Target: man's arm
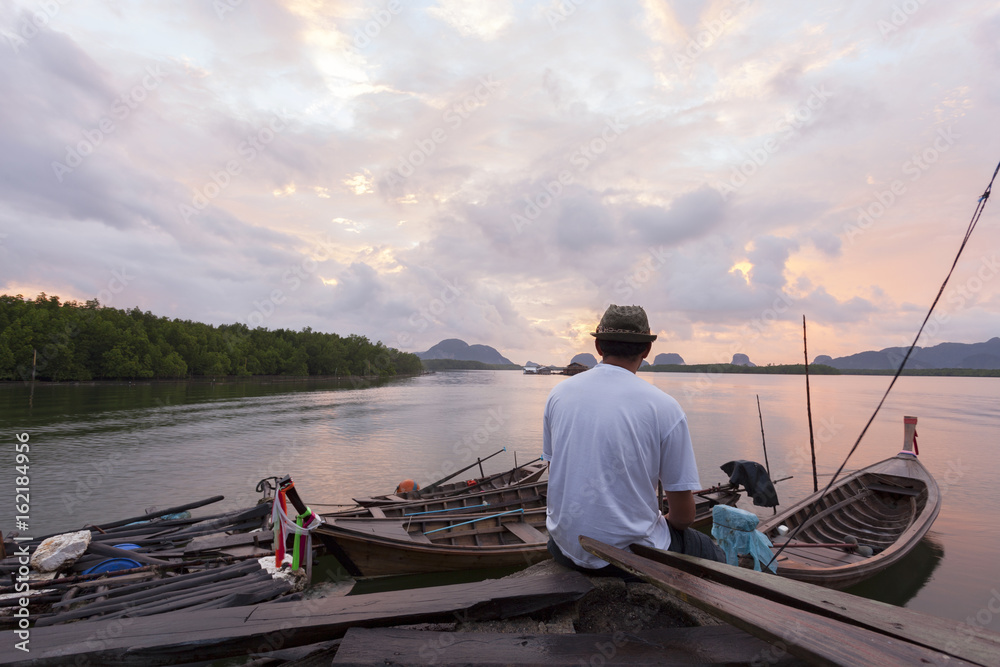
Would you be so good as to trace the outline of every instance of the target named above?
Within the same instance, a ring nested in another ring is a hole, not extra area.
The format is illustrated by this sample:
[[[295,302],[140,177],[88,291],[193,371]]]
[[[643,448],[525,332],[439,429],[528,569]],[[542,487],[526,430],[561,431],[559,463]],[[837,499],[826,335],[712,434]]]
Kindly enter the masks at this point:
[[[668,512],[666,519],[675,529],[682,531],[691,526],[695,517],[695,503],[694,496],[692,491],[666,491],[665,496],[668,507]]]

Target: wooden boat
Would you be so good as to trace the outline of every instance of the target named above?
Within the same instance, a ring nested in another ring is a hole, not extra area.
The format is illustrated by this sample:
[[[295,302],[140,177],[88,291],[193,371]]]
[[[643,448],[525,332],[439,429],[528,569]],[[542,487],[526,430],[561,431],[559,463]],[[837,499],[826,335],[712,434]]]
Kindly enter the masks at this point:
[[[738,486],[729,484],[721,484],[709,488],[694,492],[695,506],[695,518],[691,527],[698,528],[711,524],[713,515],[712,508],[718,504],[735,506],[741,496]],[[662,511],[665,515],[669,509],[664,499]]]
[[[479,479],[437,485],[431,490],[398,491],[395,493],[363,498],[354,498],[355,502],[362,506],[382,505],[440,498],[468,493],[490,491],[518,484],[528,484],[538,481],[547,470],[547,463],[540,460],[516,467],[508,471]]]
[[[512,509],[532,509],[546,506],[547,495],[547,481],[512,485],[493,490],[474,492],[433,499],[418,500],[391,504],[367,505],[322,515],[325,520],[338,517],[396,518],[410,516],[451,513],[456,514],[483,513],[495,513]]]
[[[354,576],[374,576],[428,573],[460,570],[529,565],[548,558],[545,507],[526,510],[510,510],[493,514],[452,516],[428,515],[414,517],[386,518],[330,517],[314,531],[331,554]]]
[[[483,494],[469,494],[452,498],[392,505],[365,507],[324,515],[324,524],[315,531],[327,548],[353,576],[377,576],[525,565],[548,558],[545,504],[547,481],[515,486]],[[721,503],[734,504],[741,494],[731,485],[723,485],[701,491],[696,497],[696,525],[711,521],[712,506]]]
[[[490,491],[474,492],[443,498],[377,505],[365,505],[323,515],[324,519],[340,517],[359,517],[378,518],[412,516],[424,514],[452,512],[456,514],[479,513],[493,513],[510,509],[532,509],[545,506],[547,498],[547,481],[526,484],[517,484]],[[693,528],[710,524],[712,520],[712,507],[718,504],[735,505],[741,496],[737,486],[727,484],[710,487],[695,493],[696,513]],[[669,510],[665,502],[662,508],[664,514]]]
[[[908,416],[905,421],[904,449],[898,455],[862,469],[837,482],[820,502],[818,492],[763,522],[758,529],[775,544],[774,551],[800,528],[791,543],[782,551],[777,562],[777,575],[834,588],[845,588],[874,575],[900,560],[922,539],[940,511],[941,497],[937,483],[918,459],[914,446],[916,418]],[[778,526],[788,526],[788,537],[779,534]],[[873,554],[865,556],[866,546],[871,548]],[[855,539],[859,547],[847,546]]]

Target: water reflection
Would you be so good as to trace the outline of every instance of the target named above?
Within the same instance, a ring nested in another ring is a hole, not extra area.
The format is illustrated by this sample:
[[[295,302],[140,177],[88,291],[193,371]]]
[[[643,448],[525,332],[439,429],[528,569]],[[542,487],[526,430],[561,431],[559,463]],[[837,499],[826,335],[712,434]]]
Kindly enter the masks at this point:
[[[344,382],[151,383],[135,385],[36,386],[32,405],[29,385],[0,385],[0,442],[11,442],[13,433],[31,433],[32,530],[49,533],[130,516],[151,505],[166,507],[222,493],[227,498],[211,511],[225,511],[257,502],[254,486],[262,477],[292,475],[306,502],[316,507],[389,491],[407,477],[426,484],[507,446],[507,453],[485,462],[485,473],[499,472],[532,459],[540,454],[542,412],[548,392],[565,376],[526,376],[517,372],[446,372],[363,387]],[[949,618],[964,619],[987,604],[996,585],[996,553],[1000,552],[1000,513],[989,511],[1000,462],[994,452],[1000,417],[996,378],[933,378],[903,377],[847,468],[856,469],[895,454],[902,440],[901,415],[919,415],[921,459],[942,486],[943,507],[931,533],[906,559],[853,592]],[[812,492],[803,379],[799,376],[705,376],[693,374],[642,374],[643,379],[675,396],[688,414],[703,486],[727,481],[718,465],[739,458],[762,461],[756,395],[760,396],[772,476],[795,476],[777,487],[783,504],[788,505]],[[881,377],[819,376],[811,380],[820,475],[837,469],[889,381]],[[13,447],[0,447],[0,486],[14,488]],[[0,530],[8,530],[11,517],[0,516]],[[758,511],[749,500],[739,506]],[[1000,614],[990,629],[1000,630]]]
[[[846,592],[898,606],[906,606],[931,579],[933,574],[944,558],[944,546],[939,537],[932,531],[927,534],[907,556],[881,573],[846,590]]]

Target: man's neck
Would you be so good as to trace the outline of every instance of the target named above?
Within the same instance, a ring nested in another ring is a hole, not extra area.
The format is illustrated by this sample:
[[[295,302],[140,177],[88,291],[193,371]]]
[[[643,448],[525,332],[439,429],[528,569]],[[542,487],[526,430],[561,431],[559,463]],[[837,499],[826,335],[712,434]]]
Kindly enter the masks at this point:
[[[636,373],[642,362],[642,356],[634,359],[612,356],[604,356],[602,359],[602,363],[606,365],[610,365],[619,367],[629,371],[634,374]]]

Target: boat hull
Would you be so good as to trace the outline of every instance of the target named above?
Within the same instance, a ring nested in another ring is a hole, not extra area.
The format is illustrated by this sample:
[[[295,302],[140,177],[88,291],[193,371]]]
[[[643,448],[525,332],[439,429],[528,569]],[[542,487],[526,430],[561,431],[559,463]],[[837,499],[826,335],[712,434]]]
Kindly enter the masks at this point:
[[[924,536],[939,513],[941,497],[937,483],[914,455],[901,454],[853,473],[837,483],[815,509],[820,494],[814,494],[763,522],[758,529],[776,544],[773,552],[798,529],[794,544],[838,544],[857,540],[858,544],[872,547],[874,554],[866,556],[849,547],[787,546],[778,558],[777,575],[837,589],[845,588],[871,577],[896,563],[908,554]],[[781,536],[776,529],[783,525],[789,528],[788,537]]]

